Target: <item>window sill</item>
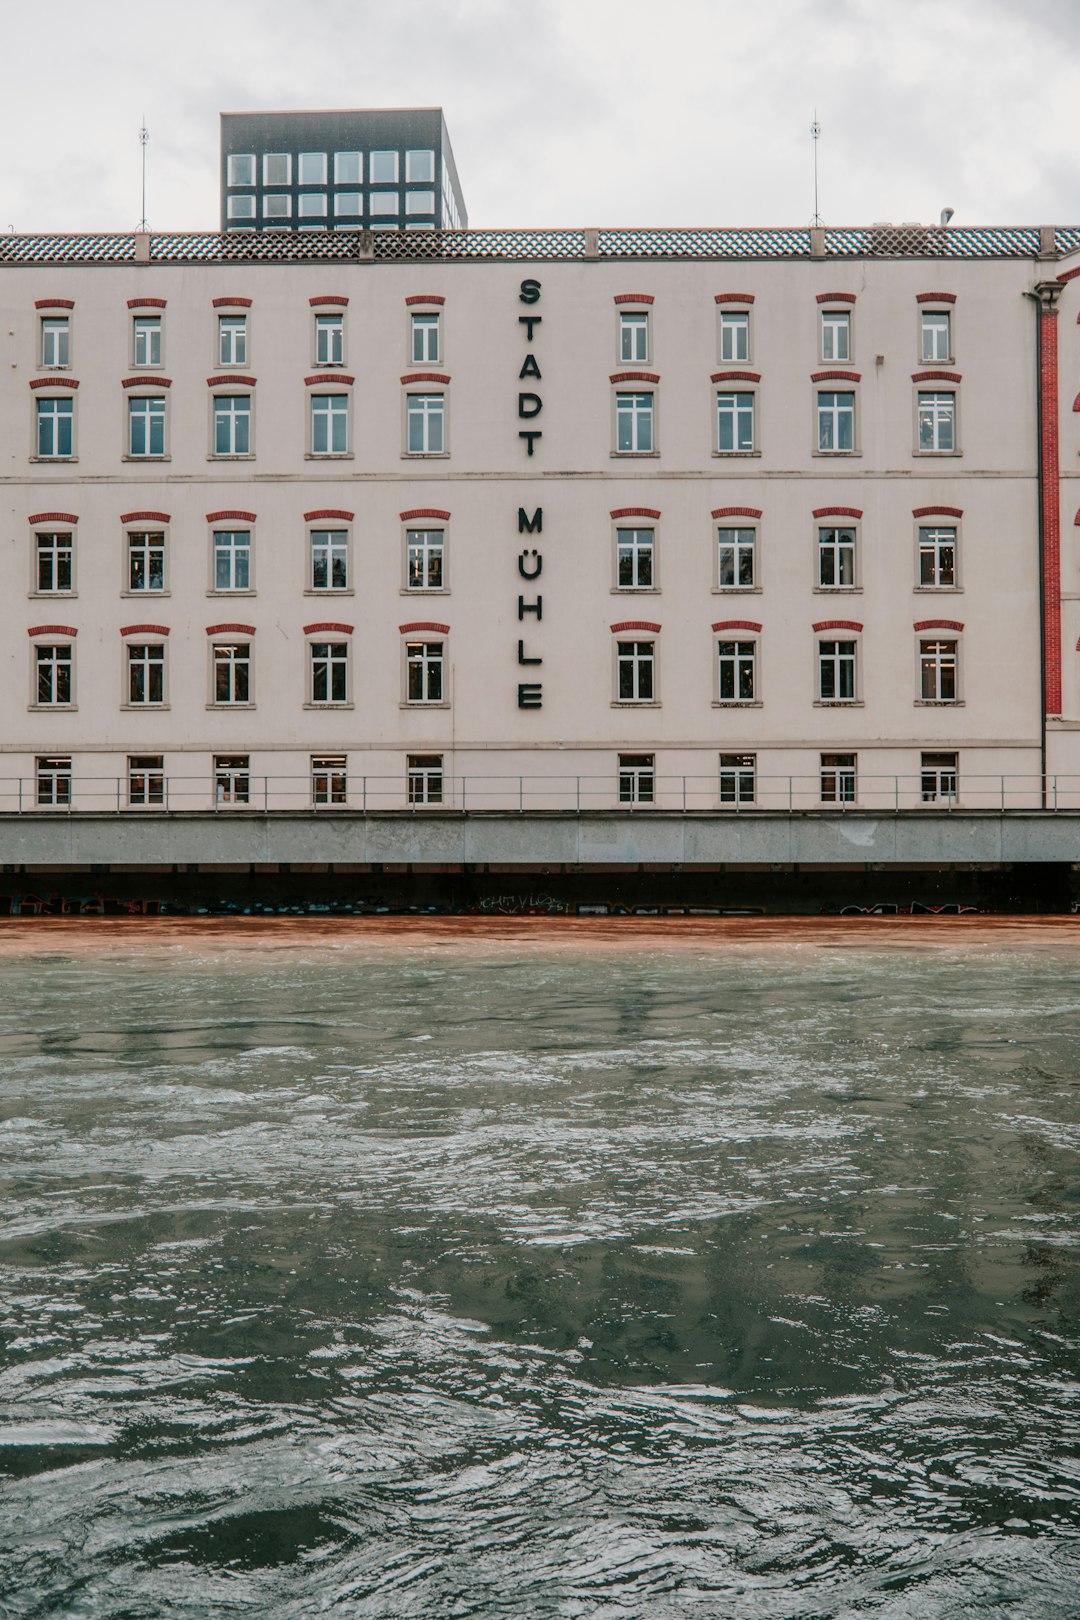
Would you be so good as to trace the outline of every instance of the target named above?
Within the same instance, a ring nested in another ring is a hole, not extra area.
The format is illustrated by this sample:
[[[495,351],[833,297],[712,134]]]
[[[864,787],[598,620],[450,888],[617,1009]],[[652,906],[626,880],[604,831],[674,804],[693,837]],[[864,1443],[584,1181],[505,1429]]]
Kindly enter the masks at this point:
[[[661,588],[657,586],[616,586],[610,588],[609,594],[628,595],[636,596],[654,594],[661,594]]]
[[[77,703],[58,704],[31,703],[27,706],[29,712],[58,712],[69,713],[78,711]]]
[[[404,700],[399,703],[399,710],[422,710],[437,709],[448,710],[452,707],[450,701]]]
[[[815,449],[812,453],[812,457],[816,459],[842,460],[851,459],[860,459],[863,453],[858,450],[827,450]]]
[[[660,453],[657,449],[649,452],[641,451],[614,451],[610,453],[611,459],[659,459]]]
[[[303,596],[308,597],[315,597],[323,599],[332,598],[351,597],[355,595],[355,588],[343,587],[330,587],[320,588],[310,587],[304,589]]]
[[[863,586],[818,586],[813,587],[812,594],[833,595],[854,595],[863,593]]]
[[[747,459],[760,458],[763,453],[759,450],[738,450],[724,451],[718,450],[711,452],[712,457],[718,459]]]
[[[715,586],[711,587],[711,593],[725,596],[762,594],[762,586]]]
[[[237,702],[233,703],[221,702],[208,702],[204,705],[207,711],[255,710],[256,706],[255,702]]]
[[[442,366],[446,363],[440,358],[428,359],[422,360],[410,360],[406,362],[406,366],[407,370],[416,369],[433,366]]]
[[[400,587],[399,595],[405,597],[436,596],[447,596],[451,593],[448,587]]]
[[[449,459],[450,454],[447,450],[440,452],[401,452],[401,459],[413,461],[420,460],[442,460]]]
[[[912,590],[917,594],[962,594],[964,587],[957,585],[938,585],[934,586],[916,585]]]
[[[759,709],[763,707],[762,700],[712,700],[712,707],[718,709]]]
[[[813,701],[813,707],[818,708],[839,708],[843,709],[854,708],[861,708],[865,706],[864,700],[848,699],[840,699],[828,700],[818,699]]]
[[[78,594],[76,590],[60,591],[36,591],[32,590],[27,593],[29,598],[52,601],[71,600],[76,598]]]
[[[942,451],[926,450],[915,448],[912,453],[914,457],[921,459],[941,459],[960,458],[962,454],[961,450]]]
[[[229,462],[252,461],[256,459],[255,453],[250,452],[246,453],[208,453],[206,460],[214,462]]]
[[[350,452],[305,452],[304,460],[321,461],[338,461],[355,459],[354,453]]]
[[[253,597],[257,594],[255,588],[208,588],[205,594],[209,597],[217,598],[222,597],[238,598],[243,597]]]
[[[956,708],[965,706],[964,700],[958,699],[916,699],[913,706],[920,707],[943,708]]]
[[[60,463],[75,463],[79,459],[77,455],[68,455],[46,456],[31,455],[29,459],[31,463],[57,464]]]
[[[657,709],[662,706],[659,700],[612,700],[610,707],[620,709]]]
[[[171,589],[152,589],[148,588],[137,590],[123,590],[119,593],[122,598],[144,600],[150,599],[157,600],[171,596]]]
[[[355,707],[354,702],[320,702],[308,701],[301,706],[306,710],[333,711],[352,711]]]
[[[163,372],[165,368],[164,362],[146,363],[142,364],[132,361],[129,367],[130,371],[146,374],[151,382],[155,375]]]
[[[172,458],[169,454],[155,455],[134,455],[126,454],[121,457],[122,462],[129,463],[157,463],[170,462]]]
[[[121,703],[120,707],[122,711],[141,713],[148,712],[160,712],[167,711],[172,707],[168,702],[160,703]]]

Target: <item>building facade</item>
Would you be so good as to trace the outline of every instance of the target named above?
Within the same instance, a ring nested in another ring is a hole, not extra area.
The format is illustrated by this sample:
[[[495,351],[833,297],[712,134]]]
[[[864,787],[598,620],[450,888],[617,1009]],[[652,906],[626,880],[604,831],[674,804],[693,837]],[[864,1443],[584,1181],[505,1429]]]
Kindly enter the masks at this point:
[[[284,254],[265,237],[7,238],[0,253],[0,292],[10,355],[0,386],[6,524],[0,562],[0,811],[481,811],[876,812],[1080,807],[1080,567],[1075,536],[1080,233],[948,231],[917,251],[866,233],[605,233],[457,233],[446,238],[298,235]]]
[[[222,113],[221,118],[221,230],[409,230],[464,229],[468,220],[451,144],[441,108]]]

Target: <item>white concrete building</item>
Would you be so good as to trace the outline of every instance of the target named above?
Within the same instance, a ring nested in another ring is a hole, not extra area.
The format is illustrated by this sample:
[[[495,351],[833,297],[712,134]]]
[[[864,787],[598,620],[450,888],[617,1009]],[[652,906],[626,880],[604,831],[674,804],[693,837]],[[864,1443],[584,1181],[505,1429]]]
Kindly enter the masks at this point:
[[[0,810],[598,810],[747,811],[985,809],[1080,805],[1080,578],[1075,527],[1077,326],[1080,231],[592,232],[5,238],[0,246],[0,289],[7,357],[0,384],[4,529],[0,554]],[[1058,308],[1066,353],[1057,384]]]

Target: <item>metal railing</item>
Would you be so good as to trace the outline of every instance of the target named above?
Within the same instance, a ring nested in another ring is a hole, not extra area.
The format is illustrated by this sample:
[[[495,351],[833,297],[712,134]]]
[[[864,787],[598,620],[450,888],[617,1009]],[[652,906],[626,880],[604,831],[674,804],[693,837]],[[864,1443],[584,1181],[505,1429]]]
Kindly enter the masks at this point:
[[[758,776],[707,774],[639,773],[630,780],[614,772],[599,774],[447,774],[410,780],[405,774],[337,774],[330,785],[326,777],[231,771],[223,782],[209,773],[153,775],[144,769],[132,776],[61,775],[0,777],[0,815],[54,813],[196,813],[221,814],[290,812],[419,814],[432,812],[541,814],[640,813],[752,815],[763,813],[914,814],[930,812],[1080,812],[1080,775],[963,774],[955,792],[921,772],[887,775],[829,771],[827,781],[818,773]]]

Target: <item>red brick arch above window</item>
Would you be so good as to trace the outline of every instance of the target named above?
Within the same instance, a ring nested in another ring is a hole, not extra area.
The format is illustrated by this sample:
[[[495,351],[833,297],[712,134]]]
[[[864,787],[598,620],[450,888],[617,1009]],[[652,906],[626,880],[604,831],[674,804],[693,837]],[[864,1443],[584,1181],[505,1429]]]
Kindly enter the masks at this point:
[[[216,309],[233,307],[244,308],[250,308],[253,302],[252,298],[237,296],[224,296],[212,300],[212,307]]]
[[[642,630],[657,633],[661,631],[661,624],[649,621],[622,621],[610,625],[611,633],[618,633],[626,631]]]
[[[256,627],[252,625],[238,622],[223,622],[206,627],[207,636],[229,632],[234,632],[252,635],[256,634]]]
[[[412,384],[418,382],[432,382],[449,385],[452,380],[449,374],[438,372],[419,371],[400,376],[400,383],[405,384]]]
[[[654,295],[641,293],[626,293],[613,296],[615,305],[636,304],[652,305],[654,301]]]
[[[839,620],[817,621],[812,627],[815,633],[837,630],[845,630],[855,632],[863,632],[863,624],[855,621]]]
[[[916,295],[917,304],[938,303],[945,303],[954,304],[957,300],[957,294],[946,292],[924,292]]]
[[[399,515],[399,520],[406,522],[414,519],[427,518],[432,518],[445,521],[449,521],[451,515],[449,511],[443,509],[425,508],[403,510]]]
[[[762,518],[762,511],[759,509],[741,506],[731,506],[711,510],[711,515],[713,519],[733,517],[744,517],[758,519]]]
[[[213,375],[207,378],[207,386],[212,388],[225,385],[241,386],[255,388],[257,380],[254,376],[242,374],[226,374]]]
[[[163,309],[167,306],[167,300],[159,297],[136,297],[127,300],[127,308],[132,309],[142,308]]]
[[[75,305],[74,300],[62,298],[44,298],[35,300],[35,309],[74,309]]]
[[[862,509],[839,506],[832,506],[812,510],[812,515],[815,519],[834,516],[861,519],[863,515]]]
[[[312,374],[305,378],[305,385],[308,387],[326,385],[352,385],[355,380],[353,375],[338,372]]]
[[[79,381],[73,378],[55,376],[30,380],[29,387],[33,390],[44,388],[65,388],[77,390],[79,386]]]
[[[816,303],[821,304],[844,303],[854,304],[857,300],[857,295],[853,293],[836,291],[816,294]]]
[[[445,297],[441,295],[412,295],[405,298],[405,303],[407,307],[419,305],[430,305],[441,306],[445,304]]]
[[[657,519],[661,518],[661,511],[657,509],[644,507],[624,507],[611,510],[610,515],[612,519],[635,517],[643,517]]]
[[[305,523],[326,519],[335,519],[350,522],[354,520],[354,513],[350,510],[326,508],[322,509],[314,509],[303,514]]]
[[[609,379],[612,384],[618,384],[639,381],[657,384],[661,381],[659,373],[644,371],[624,371],[611,374]]]
[[[912,374],[912,381],[916,383],[931,381],[941,381],[958,384],[962,381],[962,374],[943,370],[926,370]]]
[[[830,369],[816,372],[811,374],[811,382],[818,383],[829,381],[847,381],[857,383],[861,381],[861,374],[855,371]]]
[[[399,633],[403,634],[421,631],[428,631],[443,634],[448,634],[450,630],[450,625],[429,621],[416,621],[399,625]]]
[[[713,623],[711,628],[715,632],[741,630],[760,633],[762,629],[762,624],[754,621],[736,620],[720,621]]]
[[[167,523],[171,521],[170,514],[161,511],[151,510],[137,510],[120,515],[120,522],[125,525],[138,521],[146,520]]]
[[[146,623],[137,623],[121,627],[119,633],[124,637],[136,634],[148,633],[167,637],[170,633],[169,628],[160,624]]]
[[[325,632],[336,632],[351,635],[354,629],[353,625],[337,622],[327,621],[329,622],[316,622],[303,626],[304,635],[310,635]]]
[[[918,621],[913,624],[914,631],[919,632],[930,630],[949,630],[959,632],[964,630],[963,622],[945,619],[931,620]]]
[[[206,522],[211,523],[228,520],[241,520],[252,523],[256,521],[256,513],[238,509],[224,509],[206,513]]]
[[[711,374],[710,381],[714,383],[721,383],[742,381],[755,383],[759,383],[761,379],[760,373],[748,370],[726,370]]]
[[[309,306],[314,307],[329,306],[346,307],[349,302],[348,296],[332,295],[317,295],[309,298]]]
[[[79,520],[78,515],[56,511],[50,511],[30,515],[27,520],[31,526],[54,522],[60,522],[72,524],[77,524]]]
[[[947,516],[961,519],[963,515],[963,509],[950,506],[927,506],[913,509],[913,517],[918,518],[933,516]],[[1080,521],[1080,515],[1077,520]]]
[[[716,304],[744,304],[749,305],[755,303],[755,295],[751,293],[723,293],[715,295],[714,300]]]
[[[31,638],[47,634],[60,634],[72,638],[76,637],[78,632],[76,627],[59,624],[44,624],[28,628],[27,633]]]
[[[125,389],[136,387],[141,388],[153,389],[162,388],[167,389],[171,388],[171,378],[151,374],[131,377],[122,380],[121,386]]]

